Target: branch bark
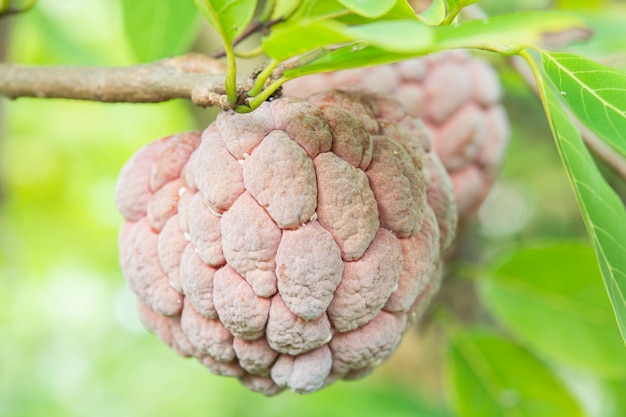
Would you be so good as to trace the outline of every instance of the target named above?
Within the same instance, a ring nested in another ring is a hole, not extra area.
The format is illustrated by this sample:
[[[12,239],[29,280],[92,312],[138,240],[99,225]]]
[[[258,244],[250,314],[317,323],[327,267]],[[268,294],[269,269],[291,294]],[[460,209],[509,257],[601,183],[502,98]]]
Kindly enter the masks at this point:
[[[182,56],[136,66],[103,68],[95,67],[62,66],[54,67],[31,67],[0,63],[0,95],[10,98],[27,97],[50,98],[60,98],[107,102],[155,103],[178,98],[188,99],[200,107],[217,106],[226,109],[232,108],[227,99],[224,87],[224,76],[225,68],[222,62],[200,54],[188,54]],[[240,76],[238,90],[241,96],[252,87],[252,80],[245,76]]]

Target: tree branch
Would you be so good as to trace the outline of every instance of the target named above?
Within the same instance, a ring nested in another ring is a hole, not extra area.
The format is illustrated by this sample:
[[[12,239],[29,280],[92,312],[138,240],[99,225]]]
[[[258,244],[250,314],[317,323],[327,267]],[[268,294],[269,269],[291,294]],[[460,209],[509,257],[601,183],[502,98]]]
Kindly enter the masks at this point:
[[[232,42],[233,48],[251,36],[256,33],[264,33],[275,24],[283,22],[285,20],[282,18],[263,22],[256,20],[250,23],[246,29]],[[217,51],[210,56],[216,58],[223,58],[226,54],[223,48],[221,50]]]
[[[205,55],[188,54],[182,56],[163,60],[152,63],[126,67],[113,67],[109,68],[66,66],[52,67],[30,67],[0,63],[0,96],[15,98],[21,97],[60,98],[107,102],[155,103],[178,98],[190,99],[193,103],[201,107],[216,106],[226,109],[232,108],[227,99],[224,84],[224,64]],[[252,80],[242,75],[238,87],[239,94],[242,98],[252,85]]]

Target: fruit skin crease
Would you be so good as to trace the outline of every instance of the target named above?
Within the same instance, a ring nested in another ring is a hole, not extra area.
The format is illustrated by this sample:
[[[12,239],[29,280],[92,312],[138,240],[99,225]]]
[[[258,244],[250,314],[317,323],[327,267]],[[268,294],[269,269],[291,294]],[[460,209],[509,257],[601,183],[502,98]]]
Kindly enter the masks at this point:
[[[458,221],[451,182],[432,146],[424,126],[391,97],[335,90],[318,93],[305,99],[285,97],[266,103],[250,114],[223,113],[203,132],[180,133],[149,144],[138,150],[122,169],[116,191],[116,203],[125,220],[119,235],[120,262],[129,287],[137,295],[139,314],[145,326],[182,356],[195,357],[214,374],[237,377],[247,388],[271,396],[286,388],[299,393],[310,393],[341,379],[352,379],[365,375],[389,357],[399,345],[402,335],[419,317],[438,288],[441,275],[441,255],[453,239]]]
[[[324,89],[337,88],[390,95],[400,100],[410,114],[422,120],[432,137],[433,147],[447,171],[452,181],[460,222],[464,224],[473,217],[493,185],[504,158],[510,135],[510,125],[502,101],[503,91],[496,71],[487,61],[472,55],[467,50],[451,50],[437,53],[392,64],[315,74],[298,78],[288,82],[283,87],[283,93],[303,98]]]

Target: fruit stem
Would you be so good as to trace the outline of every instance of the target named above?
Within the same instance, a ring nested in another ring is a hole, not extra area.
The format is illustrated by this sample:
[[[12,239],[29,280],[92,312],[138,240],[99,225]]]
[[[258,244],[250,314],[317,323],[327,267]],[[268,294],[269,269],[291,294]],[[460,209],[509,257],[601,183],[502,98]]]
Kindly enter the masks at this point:
[[[232,45],[228,42],[224,42],[225,51],[227,60],[227,72],[225,82],[225,87],[228,97],[229,103],[234,104],[237,102],[237,78],[236,59]]]
[[[467,0],[461,0],[452,8],[441,23],[440,25],[448,25],[452,23],[465,6],[467,2]]]
[[[231,105],[235,105],[238,101],[237,84],[237,75],[236,60],[233,43],[222,23],[217,12],[209,0],[194,0],[200,11],[211,24],[218,34],[222,41],[227,62],[225,85],[228,100]]]
[[[254,97],[261,93],[263,89],[265,84],[271,75],[272,72],[277,68],[280,63],[276,60],[272,60],[258,75],[256,79],[255,83],[248,93],[248,96]]]
[[[250,99],[249,103],[249,107],[243,108],[236,108],[235,111],[240,112],[247,112],[255,110],[257,108],[273,94],[284,83],[290,79],[284,76],[274,81],[257,95]],[[248,108],[250,110],[244,110]]]

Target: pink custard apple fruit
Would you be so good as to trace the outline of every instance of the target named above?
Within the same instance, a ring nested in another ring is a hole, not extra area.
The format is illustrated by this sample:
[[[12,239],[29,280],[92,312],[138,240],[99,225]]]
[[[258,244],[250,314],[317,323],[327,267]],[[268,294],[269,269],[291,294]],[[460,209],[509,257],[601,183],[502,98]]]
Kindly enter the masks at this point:
[[[121,266],[130,289],[136,294],[142,324],[181,355],[196,358],[213,373],[238,378],[247,388],[271,396],[286,388],[298,393],[311,393],[339,379],[352,379],[365,375],[389,357],[398,346],[405,331],[419,318],[440,285],[441,255],[454,238],[458,217],[450,179],[432,146],[427,130],[392,97],[355,92],[325,91],[306,98],[286,97],[267,102],[249,114],[223,112],[205,131],[177,134],[149,144],[137,151],[122,169],[116,191],[116,203],[125,220],[119,238]]]
[[[311,75],[292,80],[283,86],[284,94],[302,97],[327,89],[347,89],[386,94],[396,97],[413,116],[422,119],[432,137],[433,147],[449,174],[452,181],[460,222],[464,223],[473,216],[491,189],[503,160],[509,137],[509,122],[501,101],[502,91],[497,74],[487,61],[474,57],[466,51],[454,50],[392,64]]]

